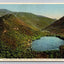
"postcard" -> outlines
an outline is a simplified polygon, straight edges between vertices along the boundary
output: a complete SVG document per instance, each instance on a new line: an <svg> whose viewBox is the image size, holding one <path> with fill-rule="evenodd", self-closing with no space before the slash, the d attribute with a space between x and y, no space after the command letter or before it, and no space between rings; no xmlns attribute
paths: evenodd
<svg viewBox="0 0 64 64"><path fill-rule="evenodd" d="M21 4L18 3L14 4L15 3L9 4L10 3L6 4L0 4L0 61L64 61L64 4L46 4L40 3L28 4L24 3L26 4L19 3Z"/></svg>

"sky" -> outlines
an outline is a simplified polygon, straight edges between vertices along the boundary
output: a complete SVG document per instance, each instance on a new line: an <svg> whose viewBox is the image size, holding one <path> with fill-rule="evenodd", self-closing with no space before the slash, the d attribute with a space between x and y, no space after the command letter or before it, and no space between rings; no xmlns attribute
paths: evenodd
<svg viewBox="0 0 64 64"><path fill-rule="evenodd" d="M57 19L62 18L60 17L64 16L64 4L0 4L0 9L7 9L11 11L22 12L27 12L32 13L38 15L40 15L52 18Z"/></svg>

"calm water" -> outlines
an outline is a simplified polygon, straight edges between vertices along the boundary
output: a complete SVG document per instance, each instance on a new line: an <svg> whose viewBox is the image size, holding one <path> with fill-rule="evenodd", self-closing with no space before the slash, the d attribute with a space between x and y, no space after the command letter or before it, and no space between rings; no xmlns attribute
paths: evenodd
<svg viewBox="0 0 64 64"><path fill-rule="evenodd" d="M38 40L33 41L32 44L32 50L36 51L40 51L53 50L58 50L60 45L63 45L64 44L64 40L61 39L57 37L43 37Z"/></svg>

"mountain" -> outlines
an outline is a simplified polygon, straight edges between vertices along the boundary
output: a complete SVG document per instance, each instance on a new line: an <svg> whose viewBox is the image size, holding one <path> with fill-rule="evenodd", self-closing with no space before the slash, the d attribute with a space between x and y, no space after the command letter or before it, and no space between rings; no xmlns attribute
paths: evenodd
<svg viewBox="0 0 64 64"><path fill-rule="evenodd" d="M4 27L5 29L9 30L10 28L11 30L15 30L18 29L18 30L21 30L21 33L24 30L28 35L30 34L30 31L29 30L32 30L28 27L29 26L19 19L17 17L15 17L15 15L12 14L7 14L1 17L0 18L1 21L0 21L1 23L0 24L1 24L1 27L2 29L1 30L3 30L3 28L2 27ZM27 33L28 30L29 32ZM24 33L24 32L23 33ZM28 33L29 33L29 34Z"/></svg>
<svg viewBox="0 0 64 64"><path fill-rule="evenodd" d="M52 23L52 24L45 28L46 29L51 32L54 33L58 34L62 34L63 36L64 32L64 15L63 17L56 21Z"/></svg>
<svg viewBox="0 0 64 64"><path fill-rule="evenodd" d="M35 57L32 52L31 47L31 45L32 41L38 39L48 33L44 33L39 30L41 30L53 22L54 22L54 19L52 19L45 17L40 16L32 14L33 13L27 13L23 12L25 13L21 12L12 12L8 10L3 9L1 10L0 11L0 58L30 58Z"/></svg>
<svg viewBox="0 0 64 64"><path fill-rule="evenodd" d="M0 9L0 12L6 13L6 12L10 13L8 12L12 12L6 9Z"/></svg>
<svg viewBox="0 0 64 64"><path fill-rule="evenodd" d="M7 58L12 57L19 57L17 58L21 57L25 57L25 55L27 52L28 54L27 50L29 47L32 40L33 39L37 38L36 37L40 37L40 33L30 28L29 26L19 19L13 14L7 14L1 17L0 18L0 54L1 56L0 57L9 57ZM22 56L23 54L24 56ZM39 36L38 35L39 33Z"/></svg>
<svg viewBox="0 0 64 64"><path fill-rule="evenodd" d="M53 19L46 17L38 15L32 14L33 13L20 12L15 12L14 14L20 19L22 20L32 28L32 29L41 30L49 25L56 20L54 19Z"/></svg>
<svg viewBox="0 0 64 64"><path fill-rule="evenodd" d="M0 9L0 17L4 15L12 13L12 12L6 9Z"/></svg>
<svg viewBox="0 0 64 64"><path fill-rule="evenodd" d="M0 17L5 15L8 14L12 13L13 14L18 17L21 21L25 22L29 27L35 30L41 30L48 26L49 25L56 20L54 19L52 19L44 16L36 15L31 13L25 12L16 12L10 11L6 9L0 9Z"/></svg>

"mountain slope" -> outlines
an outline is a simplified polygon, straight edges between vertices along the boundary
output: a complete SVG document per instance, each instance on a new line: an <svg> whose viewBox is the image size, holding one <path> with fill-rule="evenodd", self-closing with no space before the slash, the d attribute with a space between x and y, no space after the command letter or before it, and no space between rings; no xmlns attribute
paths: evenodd
<svg viewBox="0 0 64 64"><path fill-rule="evenodd" d="M8 14L12 13L12 12L6 9L0 9L0 17L5 15Z"/></svg>
<svg viewBox="0 0 64 64"><path fill-rule="evenodd" d="M1 56L0 57L10 58L10 57L14 58L27 57L25 56L29 57L32 57L30 55L26 55L26 56L24 55L30 53L26 51L30 51L28 49L30 46L31 41L37 37L39 35L37 34L41 34L39 32L35 31L32 29L26 24L15 16L16 15L11 14L7 14L1 17L0 18L0 54Z"/></svg>
<svg viewBox="0 0 64 64"><path fill-rule="evenodd" d="M64 17L61 18L50 25L46 28L48 31L58 34L62 34L63 36L64 32Z"/></svg>
<svg viewBox="0 0 64 64"><path fill-rule="evenodd" d="M36 56L37 55L32 53L31 45L32 41L40 38L41 37L47 35L45 34L49 34L47 32L43 32L39 31L41 30L53 22L54 22L54 19L47 18L47 17L40 16L29 13L18 13L20 12L16 13L18 12L14 13L16 12L11 12L7 10L3 10L5 9L1 10L0 11L1 13L2 11L2 15L0 12L0 17L1 15L0 20L0 58L32 58Z"/></svg>
<svg viewBox="0 0 64 64"><path fill-rule="evenodd" d="M47 17L35 15L36 14L22 12L15 12L14 14L20 19L22 20L32 28L34 29L35 28L39 30L41 30L52 23L52 22L56 21L55 20Z"/></svg>
<svg viewBox="0 0 64 64"><path fill-rule="evenodd" d="M46 17L38 15L32 14L33 13L20 12L15 12L4 9L0 9L0 17L4 15L12 13L13 14L16 16L25 23L28 24L29 27L35 30L41 30L48 26L49 25L56 20L54 19L53 19Z"/></svg>

